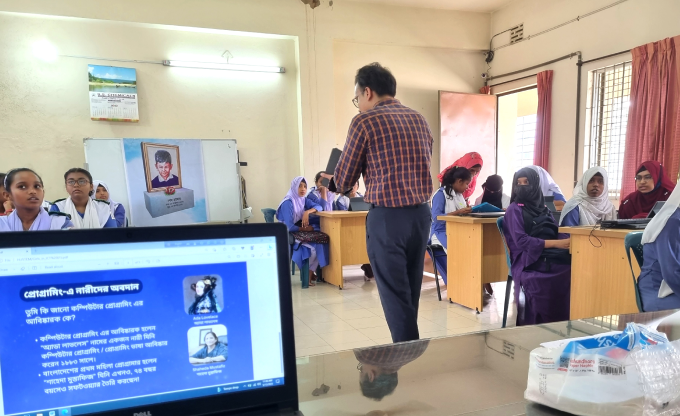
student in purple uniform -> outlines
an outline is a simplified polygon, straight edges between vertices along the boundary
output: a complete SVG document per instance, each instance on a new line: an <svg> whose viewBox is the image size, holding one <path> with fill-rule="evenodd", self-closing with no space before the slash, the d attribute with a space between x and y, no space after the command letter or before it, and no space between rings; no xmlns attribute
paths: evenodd
<svg viewBox="0 0 680 416"><path fill-rule="evenodd" d="M320 231L320 227L318 221L311 220L319 217L309 215L315 212L323 211L322 206L318 203L318 199L312 195L305 197L307 194L307 184L304 177L299 176L292 181L291 186L287 194L279 206L276 213L276 218L287 226L289 232L308 231ZM319 267L325 267L328 263L328 244L314 243L302 243L296 240L293 255L293 260L302 270L302 265L305 260L309 260L309 286L315 286L316 276L314 272Z"/></svg>
<svg viewBox="0 0 680 416"><path fill-rule="evenodd" d="M558 234L558 227L550 211L545 204L539 175L531 166L520 170L514 175L511 202L505 214L503 230L511 258L515 300L518 307L517 326L569 320L570 302L571 260L569 253L570 241L567 234Z"/></svg>
<svg viewBox="0 0 680 416"><path fill-rule="evenodd" d="M90 198L94 191L92 176L87 170L80 168L72 168L65 173L64 177L67 191L70 194L68 198L55 201L50 210L56 212L63 212L70 215L75 229L117 228L118 224L112 214L110 205L107 201L94 200Z"/></svg>
<svg viewBox="0 0 680 416"><path fill-rule="evenodd" d="M11 170L3 179L2 188L4 188L3 198L12 203L15 209L0 218L0 232L61 230L73 228L73 224L66 214L54 212L49 213L42 208L44 193L43 182L39 175L27 167Z"/></svg>
<svg viewBox="0 0 680 416"><path fill-rule="evenodd" d="M124 206L121 204L112 200L110 196L110 191L108 186L104 182L97 180L93 180L93 186L95 193L91 195L91 199L96 200L105 201L110 204L111 211L116 221L119 228L126 227L126 212Z"/></svg>

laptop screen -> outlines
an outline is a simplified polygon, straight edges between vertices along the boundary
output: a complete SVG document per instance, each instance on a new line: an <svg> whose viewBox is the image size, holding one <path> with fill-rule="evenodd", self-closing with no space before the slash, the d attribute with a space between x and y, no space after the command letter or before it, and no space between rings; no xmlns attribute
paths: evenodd
<svg viewBox="0 0 680 416"><path fill-rule="evenodd" d="M79 415L282 385L284 380L276 248L275 237L246 238L0 249L0 337L0 415L62 416Z"/></svg>

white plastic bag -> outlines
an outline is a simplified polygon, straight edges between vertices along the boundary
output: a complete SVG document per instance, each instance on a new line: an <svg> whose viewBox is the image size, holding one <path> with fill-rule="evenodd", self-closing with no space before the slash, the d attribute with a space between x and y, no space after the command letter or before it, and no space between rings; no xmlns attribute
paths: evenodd
<svg viewBox="0 0 680 416"><path fill-rule="evenodd" d="M531 352L527 389L525 399L573 414L587 416L639 416L643 415L644 394L636 366L630 355L633 350L668 342L666 335L648 329L644 326L630 323L623 332L612 332L589 337L570 339L546 343Z"/></svg>

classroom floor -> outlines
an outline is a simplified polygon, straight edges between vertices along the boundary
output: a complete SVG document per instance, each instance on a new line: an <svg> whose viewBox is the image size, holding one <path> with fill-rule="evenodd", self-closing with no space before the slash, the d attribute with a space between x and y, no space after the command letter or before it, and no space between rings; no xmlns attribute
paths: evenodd
<svg viewBox="0 0 680 416"><path fill-rule="evenodd" d="M298 270L292 278L292 291L294 314L296 353L297 357L391 343L390 333L383 312L375 282L364 282L363 273L359 267L344 267L345 282L343 291L332 285L321 283L307 289L301 289ZM432 277L424 276L419 313L419 328L421 338L432 338L473 332L501 327L506 283L493 283L494 296L485 295L484 311L479 314L462 306L450 303L446 297L446 290L442 290L442 302L438 301L435 281ZM515 318L515 305L511 303L508 314L508 326L514 326Z"/></svg>

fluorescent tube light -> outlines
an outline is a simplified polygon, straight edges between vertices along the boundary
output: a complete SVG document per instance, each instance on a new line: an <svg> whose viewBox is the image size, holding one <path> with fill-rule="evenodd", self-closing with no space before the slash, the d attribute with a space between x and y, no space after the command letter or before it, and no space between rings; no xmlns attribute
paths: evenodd
<svg viewBox="0 0 680 416"><path fill-rule="evenodd" d="M285 73L285 68L276 66L251 65L224 63L194 62L188 61L168 60L164 60L162 65L174 67L180 67L202 69L214 69L223 70L242 71L257 72L280 73Z"/></svg>

